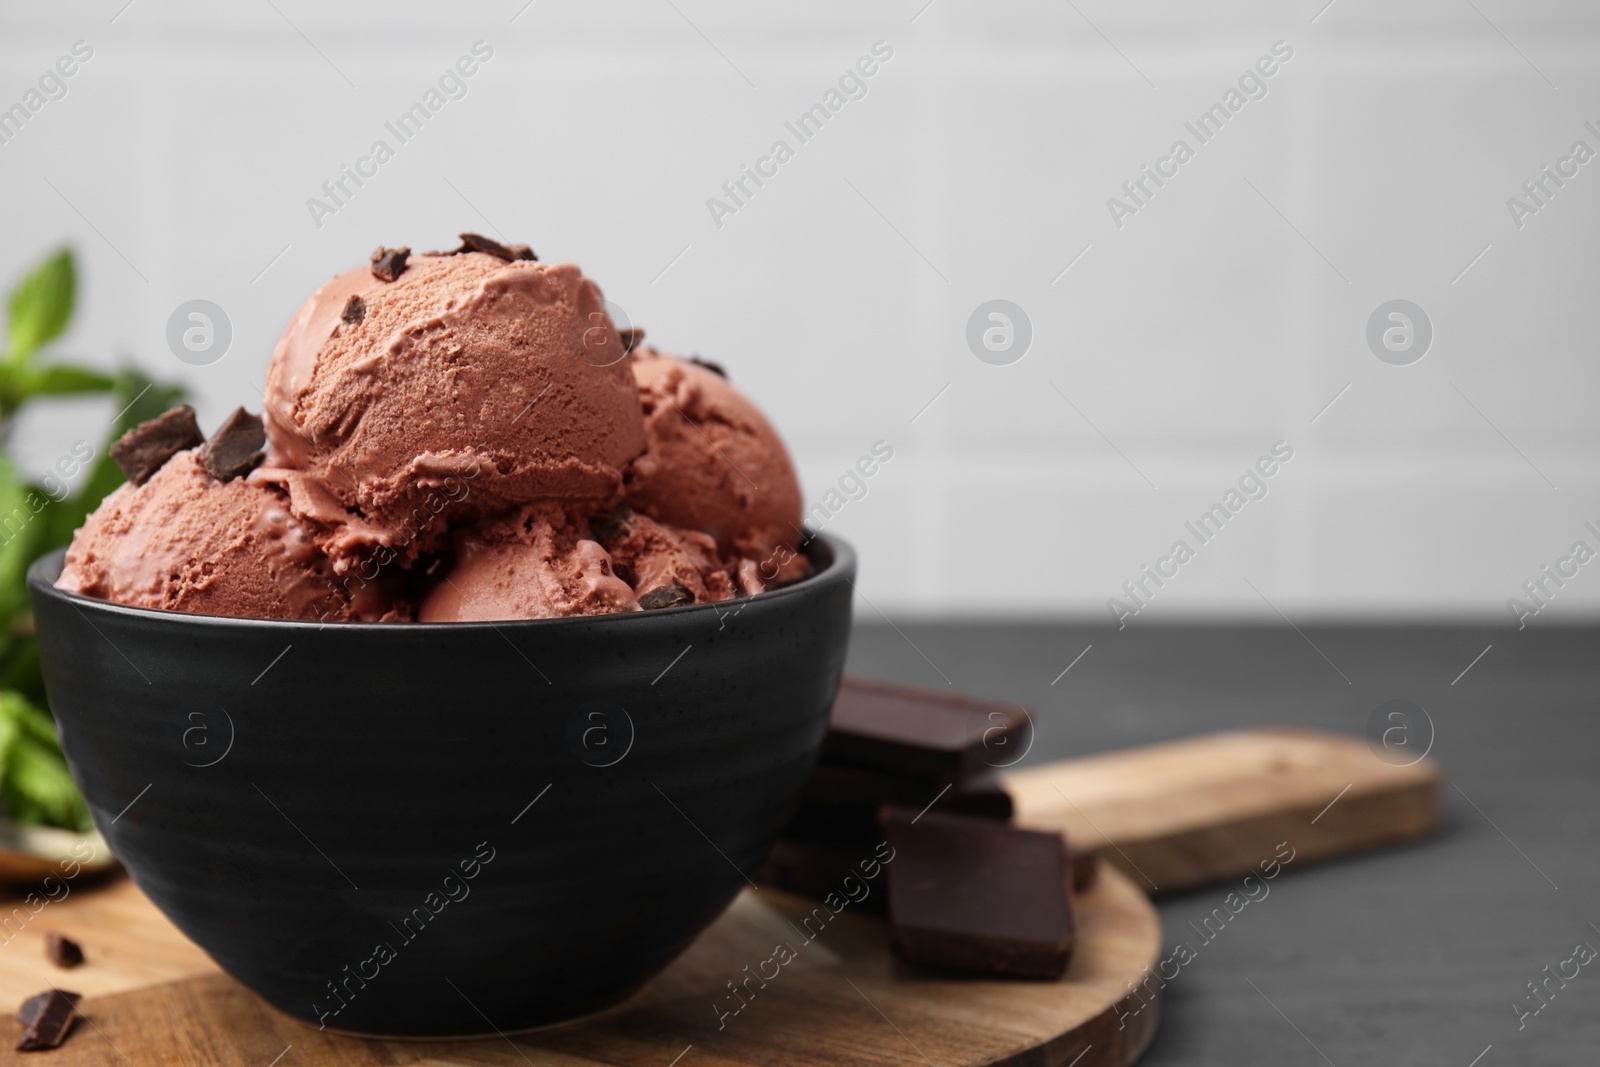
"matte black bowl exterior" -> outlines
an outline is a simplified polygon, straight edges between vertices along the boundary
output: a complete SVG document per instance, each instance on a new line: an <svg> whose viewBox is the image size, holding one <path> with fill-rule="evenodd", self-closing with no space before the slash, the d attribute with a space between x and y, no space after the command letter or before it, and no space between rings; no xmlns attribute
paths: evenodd
<svg viewBox="0 0 1600 1067"><path fill-rule="evenodd" d="M46 683L71 769L111 847L157 906L226 970L282 1010L314 1025L365 1034L445 1036L509 1031L574 1018L622 1001L670 962L731 903L791 815L820 746L846 654L855 559L846 544L817 538L810 548L818 573L802 583L745 600L621 615L481 624L329 624L221 618L120 607L55 590L62 553L42 558L29 572Z"/></svg>

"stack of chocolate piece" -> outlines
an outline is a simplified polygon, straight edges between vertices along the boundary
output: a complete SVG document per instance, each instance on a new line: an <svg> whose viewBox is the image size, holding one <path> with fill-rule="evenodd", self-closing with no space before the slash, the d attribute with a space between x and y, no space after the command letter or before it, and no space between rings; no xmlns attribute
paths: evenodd
<svg viewBox="0 0 1600 1067"><path fill-rule="evenodd" d="M1073 895L1089 888L1095 878L1095 855L1071 849L1060 834L1020 829L1011 824L1012 802L997 771L1021 758L1031 741L1032 720L1022 707L846 677L834 705L822 754L795 817L755 878L772 887L819 898L833 894L864 858L877 857L887 875L887 892L865 895L860 906L887 913L893 950L901 959L920 965L1017 977L1055 979L1065 971L1077 940Z"/></svg>

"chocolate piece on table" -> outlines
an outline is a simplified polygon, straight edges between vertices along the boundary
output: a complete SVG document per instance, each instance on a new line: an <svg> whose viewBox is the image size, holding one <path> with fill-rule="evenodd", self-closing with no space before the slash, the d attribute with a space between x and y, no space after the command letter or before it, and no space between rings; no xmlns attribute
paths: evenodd
<svg viewBox="0 0 1600 1067"><path fill-rule="evenodd" d="M1094 886L1098 878L1099 866L1099 855L1096 851L1079 847L1068 842L1068 850L1072 867L1072 888L1075 893L1085 892Z"/></svg>
<svg viewBox="0 0 1600 1067"><path fill-rule="evenodd" d="M78 993L54 989L26 1000L19 1010L17 1018L26 1027L14 1047L19 1051L36 1051L57 1048L63 1043L71 1029L77 1013L76 1006L81 997Z"/></svg>
<svg viewBox="0 0 1600 1067"><path fill-rule="evenodd" d="M832 710L822 758L831 763L870 767L896 774L943 782L976 777L1003 763L1015 762L1017 749L1026 743L1030 717L1019 705L979 701L972 698L883 683L847 676L841 685Z"/></svg>
<svg viewBox="0 0 1600 1067"><path fill-rule="evenodd" d="M639 597L639 605L646 610L652 610L694 603L694 595L676 581L653 589Z"/></svg>
<svg viewBox="0 0 1600 1067"><path fill-rule="evenodd" d="M365 303L359 295L352 294L347 301L345 306L341 313L341 320L347 324L354 324L360 322L364 317L366 310Z"/></svg>
<svg viewBox="0 0 1600 1067"><path fill-rule="evenodd" d="M194 410L189 405L180 405L151 420L142 423L123 434L110 448L110 454L130 482L137 486L143 484L176 453L200 445L204 440L195 418Z"/></svg>
<svg viewBox="0 0 1600 1067"><path fill-rule="evenodd" d="M1071 871L1065 843L1060 834L1020 829L993 819L891 808L883 812L885 837L895 851L888 869L891 946L899 957L914 964L1024 978L1055 979L1064 973L1076 944L1076 922L1070 889Z"/></svg>
<svg viewBox="0 0 1600 1067"><path fill-rule="evenodd" d="M46 934L45 952L48 959L58 967L67 968L76 967L84 962L84 953L77 943L56 931L51 931Z"/></svg>
<svg viewBox="0 0 1600 1067"><path fill-rule="evenodd" d="M536 261L537 257L529 246L525 244L506 245L482 235L471 233L463 233L459 235L463 245L457 252L475 251L491 255L509 262L520 260Z"/></svg>
<svg viewBox="0 0 1600 1067"><path fill-rule="evenodd" d="M39 1018L50 998L50 992L35 995L25 1000L20 1006L14 1019L25 1027L29 1027Z"/></svg>
<svg viewBox="0 0 1600 1067"><path fill-rule="evenodd" d="M956 783L950 792L935 804L934 809L1010 821L1015 811L1011 795L1004 787L998 772L992 771L981 776Z"/></svg>
<svg viewBox="0 0 1600 1067"><path fill-rule="evenodd" d="M372 274L379 279L388 282L393 282L405 271L410 253L409 247L389 248L380 246L370 256Z"/></svg>
<svg viewBox="0 0 1600 1067"><path fill-rule="evenodd" d="M850 907L874 914L884 914L887 899L882 878L884 865L878 864L878 881L866 880L862 864L876 864L875 844L802 841L783 838L776 842L764 861L751 878L760 885L820 900L832 893L844 893L847 876L866 881L874 890L861 899L852 901Z"/></svg>
<svg viewBox="0 0 1600 1067"><path fill-rule="evenodd" d="M631 353L643 340L645 336L645 330L641 328L629 328L618 331L618 334L625 351Z"/></svg>
<svg viewBox="0 0 1600 1067"><path fill-rule="evenodd" d="M266 438L261 417L247 413L241 406L234 411L205 443L199 456L211 477L226 481L245 474L261 461Z"/></svg>
<svg viewBox="0 0 1600 1067"><path fill-rule="evenodd" d="M938 784L922 779L906 778L864 768L836 766L824 763L815 767L803 792L800 807L784 834L795 839L846 842L881 841L878 816L880 807L890 804L949 813L953 812L1006 820L1013 816L1012 800L995 773L962 782Z"/></svg>

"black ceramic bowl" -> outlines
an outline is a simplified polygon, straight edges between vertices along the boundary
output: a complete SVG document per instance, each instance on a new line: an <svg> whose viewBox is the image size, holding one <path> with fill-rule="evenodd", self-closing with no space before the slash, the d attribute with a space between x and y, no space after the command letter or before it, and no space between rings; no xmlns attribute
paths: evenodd
<svg viewBox="0 0 1600 1067"><path fill-rule="evenodd" d="M329 625L191 615L122 607L57 591L61 553L42 558L29 572L46 683L72 772L113 849L158 908L225 969L280 1009L313 1025L366 1034L448 1036L511 1031L574 1018L622 1001L676 957L733 900L792 813L821 742L847 648L854 554L841 542L817 538L810 547L817 573L799 584L740 601L619 615L496 623Z"/></svg>

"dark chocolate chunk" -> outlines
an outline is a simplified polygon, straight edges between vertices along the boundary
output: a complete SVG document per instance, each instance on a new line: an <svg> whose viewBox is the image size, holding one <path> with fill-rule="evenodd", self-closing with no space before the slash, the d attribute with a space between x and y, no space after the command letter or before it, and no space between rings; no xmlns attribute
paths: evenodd
<svg viewBox="0 0 1600 1067"><path fill-rule="evenodd" d="M366 310L366 304L359 295L351 295L348 300L341 314L341 320L348 325L360 322L364 317Z"/></svg>
<svg viewBox="0 0 1600 1067"><path fill-rule="evenodd" d="M796 814L784 833L787 837L804 841L812 840L857 843L882 840L878 817L880 807L889 804L945 812L954 812L1004 820L1011 818L1014 805L996 773L961 782L938 784L922 779L902 777L864 768L834 766L826 763L817 765L809 779Z"/></svg>
<svg viewBox="0 0 1600 1067"><path fill-rule="evenodd" d="M650 590L639 597L639 605L646 610L652 610L694 603L694 595L676 581Z"/></svg>
<svg viewBox="0 0 1600 1067"><path fill-rule="evenodd" d="M619 330L619 337L626 352L631 353L643 340L645 336L645 329L636 327Z"/></svg>
<svg viewBox="0 0 1600 1067"><path fill-rule="evenodd" d="M821 900L831 894L842 894L847 876L862 880L869 873L882 870L872 845L801 841L784 838L777 842L751 877L760 885ZM852 907L876 914L884 914L887 899L885 892L875 891L852 903Z"/></svg>
<svg viewBox="0 0 1600 1067"><path fill-rule="evenodd" d="M894 851L889 873L888 900L892 950L903 960L919 965L1024 978L1056 979L1065 971L1076 944L1076 920L1069 886L1071 875L1066 845L1060 834L1020 829L993 819L892 807L883 813L885 838Z"/></svg>
<svg viewBox="0 0 1600 1067"><path fill-rule="evenodd" d="M49 931L46 936L45 950L47 958L58 967L67 968L76 967L84 962L84 955L80 945L56 931Z"/></svg>
<svg viewBox="0 0 1600 1067"><path fill-rule="evenodd" d="M409 247L391 248L381 246L371 254L371 270L374 276L386 282L393 282L405 271L410 253Z"/></svg>
<svg viewBox="0 0 1600 1067"><path fill-rule="evenodd" d="M205 444L201 451L202 462L212 477L225 481L245 474L261 461L266 438L261 417L247 413L241 406L234 411Z"/></svg>
<svg viewBox="0 0 1600 1067"><path fill-rule="evenodd" d="M1010 820L1015 812L1011 795L1005 788L998 772L990 773L958 783L935 806L935 810L943 810L1003 820Z"/></svg>
<svg viewBox="0 0 1600 1067"><path fill-rule="evenodd" d="M1099 855L1096 851L1079 847L1068 842L1068 850L1072 867L1072 888L1075 893L1085 892L1093 887L1097 880L1099 869Z"/></svg>
<svg viewBox="0 0 1600 1067"><path fill-rule="evenodd" d="M187 405L180 405L155 418L130 429L110 447L110 454L129 481L136 485L142 485L176 453L200 445L204 439L198 427L193 409Z"/></svg>
<svg viewBox="0 0 1600 1067"><path fill-rule="evenodd" d="M690 355L689 361L710 371L725 379L728 379L728 375L724 367L718 363L704 359L697 355Z"/></svg>
<svg viewBox="0 0 1600 1067"><path fill-rule="evenodd" d="M525 244L506 245L480 234L461 233L462 246L457 252L475 251L491 255L508 262L520 260L536 261L537 257L529 246Z"/></svg>
<svg viewBox="0 0 1600 1067"><path fill-rule="evenodd" d="M847 677L842 684L830 715L830 728L823 747L823 759L830 763L873 768L893 774L930 780L937 783L967 779L1015 762L1029 739L1032 719L1020 706Z"/></svg>
<svg viewBox="0 0 1600 1067"><path fill-rule="evenodd" d="M71 1029L77 1014L76 1006L82 994L53 989L25 1001L18 1013L18 1020L24 1023L25 1028L14 1048L19 1051L37 1051L57 1048L63 1043Z"/></svg>
<svg viewBox="0 0 1600 1067"><path fill-rule="evenodd" d="M50 998L50 992L37 994L28 998L21 1004L15 1017L17 1022L21 1023L24 1027L30 1027L39 1018Z"/></svg>
<svg viewBox="0 0 1600 1067"><path fill-rule="evenodd" d="M610 514L600 518L591 520L590 525L591 535L597 540L603 542L614 541L624 535L633 516L633 511L624 504L618 504Z"/></svg>

